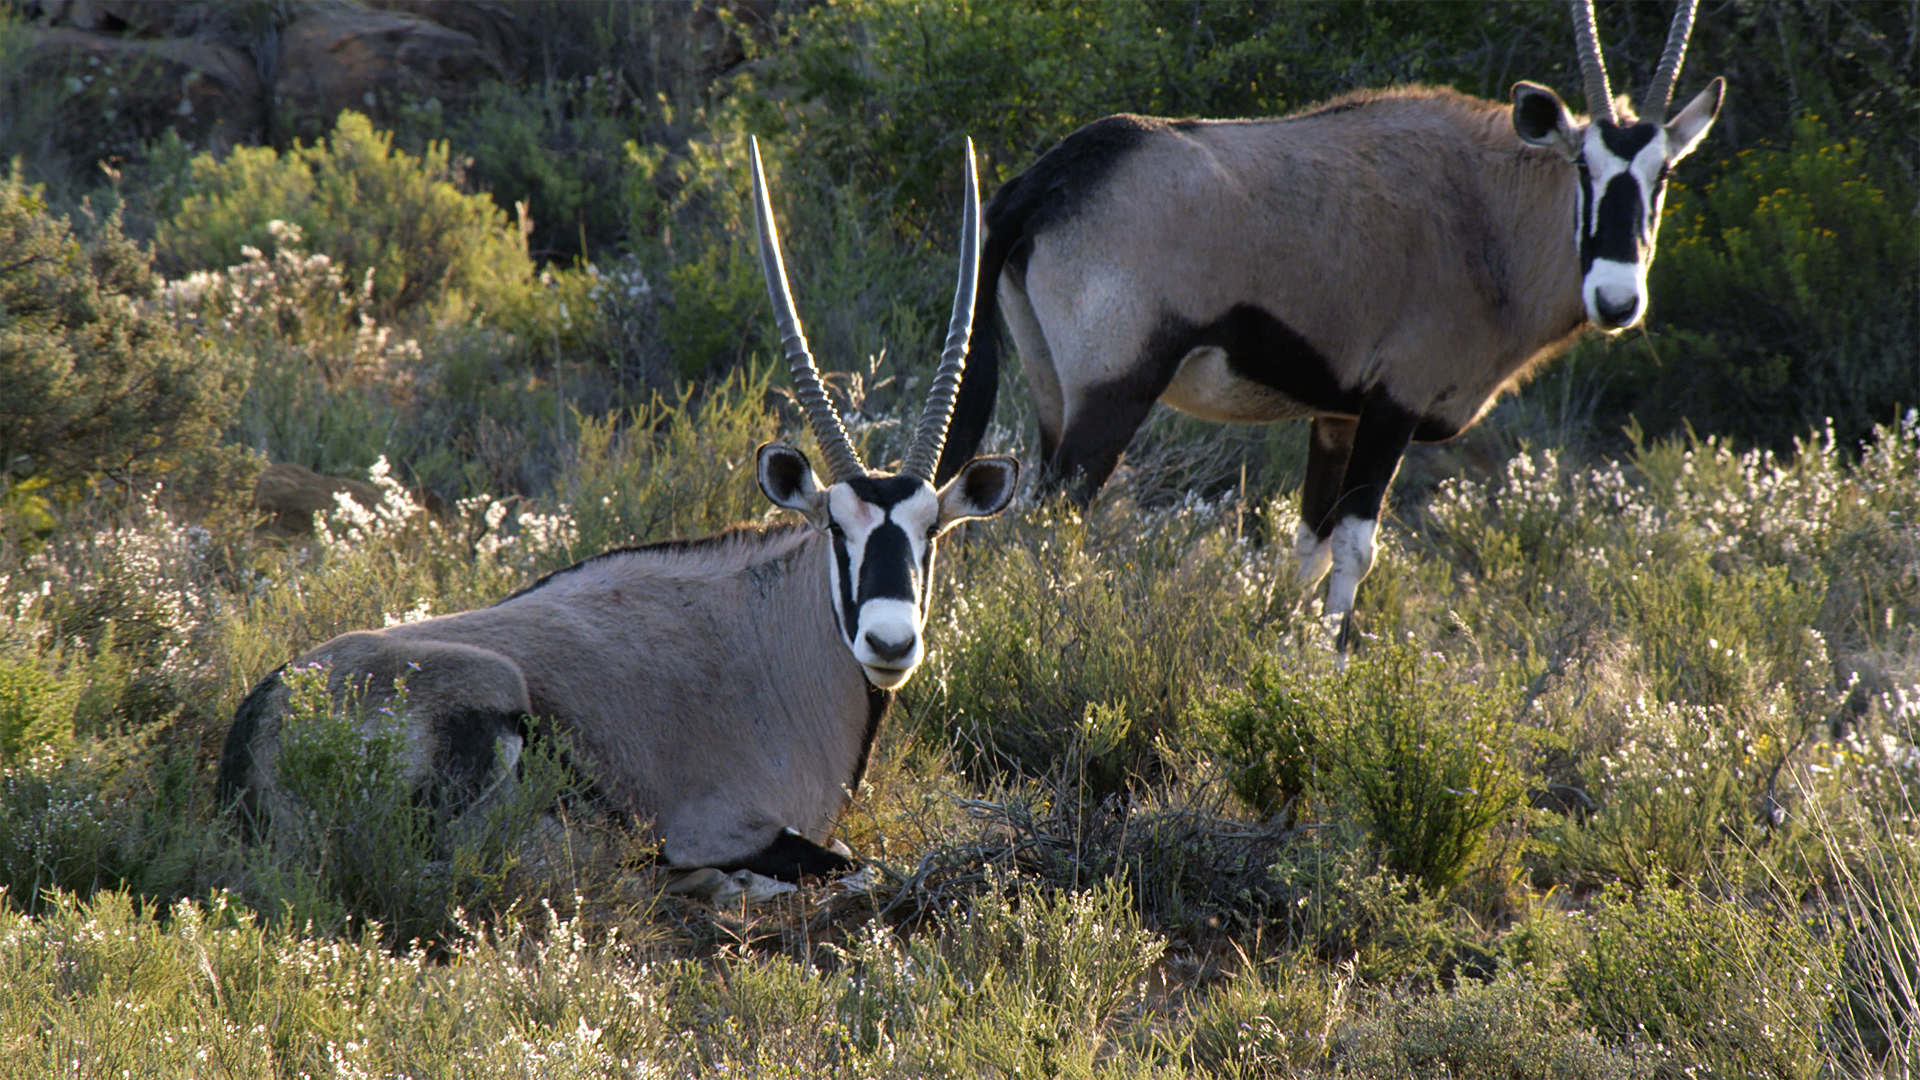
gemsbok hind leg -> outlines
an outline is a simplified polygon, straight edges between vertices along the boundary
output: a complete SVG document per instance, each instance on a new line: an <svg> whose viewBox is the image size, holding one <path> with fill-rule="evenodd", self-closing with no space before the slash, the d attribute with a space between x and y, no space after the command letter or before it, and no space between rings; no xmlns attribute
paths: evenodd
<svg viewBox="0 0 1920 1080"><path fill-rule="evenodd" d="M1053 490L1064 489L1075 506L1086 507L1115 470L1134 433L1145 420L1158 394L1120 383L1090 388L1080 393L1068 413L1059 446L1050 457L1046 474L1042 478L1043 487Z"/></svg>
<svg viewBox="0 0 1920 1080"><path fill-rule="evenodd" d="M312 704L292 700L301 669L320 669L325 682L325 706L338 716L353 717L367 735L386 725L398 725L402 769L419 801L458 818L512 793L531 709L524 675L512 661L492 651L462 644L426 641L396 643L378 632L344 634L261 680L238 709L222 754L218 784L223 800L239 802L243 833L258 840L274 814L287 809L288 797L274 777L289 715Z"/></svg>

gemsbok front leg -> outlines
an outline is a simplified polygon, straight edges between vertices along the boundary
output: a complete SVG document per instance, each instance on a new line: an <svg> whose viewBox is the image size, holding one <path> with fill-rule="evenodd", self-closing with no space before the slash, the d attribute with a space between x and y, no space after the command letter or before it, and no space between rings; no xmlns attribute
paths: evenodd
<svg viewBox="0 0 1920 1080"><path fill-rule="evenodd" d="M1331 549L1328 539L1334 524L1334 510L1340 499L1348 461L1353 448L1357 417L1321 416L1311 420L1307 464L1301 493L1301 519L1295 536L1295 554L1299 561L1299 582L1309 589L1321 581L1331 567Z"/></svg>
<svg viewBox="0 0 1920 1080"><path fill-rule="evenodd" d="M1391 400L1383 390L1369 391L1354 429L1353 444L1342 479L1340 495L1328 517L1327 537L1331 564L1325 615L1341 619L1335 647L1344 654L1351 637L1351 612L1358 585L1369 574L1375 558L1378 521L1389 488L1407 448L1421 425L1414 414Z"/></svg>

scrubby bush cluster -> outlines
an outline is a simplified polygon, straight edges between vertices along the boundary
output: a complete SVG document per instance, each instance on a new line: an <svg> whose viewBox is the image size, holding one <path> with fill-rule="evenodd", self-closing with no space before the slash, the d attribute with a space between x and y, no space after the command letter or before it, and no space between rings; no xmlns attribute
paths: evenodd
<svg viewBox="0 0 1920 1080"><path fill-rule="evenodd" d="M759 908L711 910L666 892L639 838L593 814L590 772L558 740L533 743L515 797L466 819L412 797L373 718L330 718L310 699L285 761L302 808L248 836L211 784L231 712L257 678L333 634L478 606L605 548L698 534L769 513L751 477L757 444L807 436L786 396L746 211L746 139L762 142L808 336L866 460L897 458L946 320L961 135L976 138L990 185L1080 123L1116 110L1227 115L1284 111L1351 86L1421 78L1496 97L1518 76L1572 88L1559 5L924 5L858 0L778 11L770 30L741 36L750 62L697 87L638 72L630 38L667 17L615 9L550 49L547 77L499 82L460 106L415 102L390 127L346 112L320 140L214 154L163 138L93 189L30 152L0 186L0 1015L11 1072L535 1075L1789 1077L1894 1072L1916 1060L1916 794L1920 773L1920 404L1910 56L1911 12L1897 5L1756 5L1703 16L1689 70L1730 73L1738 109L1673 180L1646 332L1584 345L1445 456L1412 457L1342 665L1292 564L1302 432L1286 426L1235 431L1156 413L1107 491L1085 512L1031 505L944 542L926 665L901 695L841 832L873 864L870 888L810 887ZM378 505L343 501L298 542L253 533L246 481L264 458L372 480ZM1602 33L1636 62L1657 52L1667 12L1602 6ZM1027 454L1027 395L1009 370L989 448ZM0 154L57 143L23 111L0 119ZM582 17L564 5L522 9L542 21Z"/></svg>

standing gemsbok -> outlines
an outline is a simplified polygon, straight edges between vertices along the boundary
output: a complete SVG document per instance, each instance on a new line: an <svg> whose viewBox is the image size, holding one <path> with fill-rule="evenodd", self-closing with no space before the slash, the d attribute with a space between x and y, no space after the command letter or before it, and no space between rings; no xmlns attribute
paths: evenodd
<svg viewBox="0 0 1920 1080"><path fill-rule="evenodd" d="M1313 418L1296 551L1307 584L1332 571L1325 612L1343 617L1374 558L1376 524L1384 496L1410 440L1446 440L1474 424L1498 396L1592 325L1613 333L1641 320L1667 171L1704 138L1721 106L1725 82L1717 77L1670 121L1665 118L1692 24L1693 0L1680 4L1640 120L1614 103L1595 36L1591 0L1572 6L1591 120L1573 116L1552 89L1520 81L1509 106L1431 87L1355 93L1288 118L1247 121L1166 120L1119 114L1080 128L997 192L989 203L974 352L938 480L976 450L994 405L999 346L993 312L1003 311L1038 410L1042 483L1084 504L1104 482L1155 400L1208 420L1252 422Z"/></svg>
<svg viewBox="0 0 1920 1080"><path fill-rule="evenodd" d="M733 529L708 538L610 551L549 575L491 607L337 637L305 653L294 664L324 666L335 706L377 717L404 679L404 739L412 781L443 804L470 805L511 780L530 724L547 721L566 734L611 806L651 823L665 861L675 866L744 869L785 880L847 870L851 860L822 846L861 778L880 719L921 660L937 537L957 522L998 514L1017 488L1018 464L1002 456L968 461L944 487L931 484L966 356L978 263L978 200L969 143L960 276L942 360L903 466L895 475L865 468L820 381L792 303L756 143L751 159L760 256L796 392L829 468L823 485L800 450L770 443L758 449L758 483L770 501L799 512L803 523ZM219 788L250 820L282 809L273 773L290 694L281 670L266 677L238 708L220 765Z"/></svg>

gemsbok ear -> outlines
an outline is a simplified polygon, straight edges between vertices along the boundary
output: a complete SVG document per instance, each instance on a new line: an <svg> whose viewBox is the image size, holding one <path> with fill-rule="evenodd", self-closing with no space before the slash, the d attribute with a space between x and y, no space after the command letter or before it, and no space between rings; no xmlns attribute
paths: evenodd
<svg viewBox="0 0 1920 1080"><path fill-rule="evenodd" d="M1667 162L1671 164L1688 155L1707 134L1717 116L1723 101L1725 82L1723 78L1717 77L1665 126L1668 137Z"/></svg>
<svg viewBox="0 0 1920 1080"><path fill-rule="evenodd" d="M759 448L757 454L757 478L763 493L776 505L798 511L816 528L825 529L827 508L825 493L818 481L805 454L788 445L769 442Z"/></svg>
<svg viewBox="0 0 1920 1080"><path fill-rule="evenodd" d="M938 493L940 504L940 527L942 531L961 521L991 517L1003 511L1011 501L1018 488L1019 464L1013 457L996 455L971 459Z"/></svg>
<svg viewBox="0 0 1920 1080"><path fill-rule="evenodd" d="M1570 161L1578 158L1582 148L1571 115L1560 97L1552 89L1527 81L1519 81L1512 87L1513 123L1516 134L1526 143L1555 150Z"/></svg>

